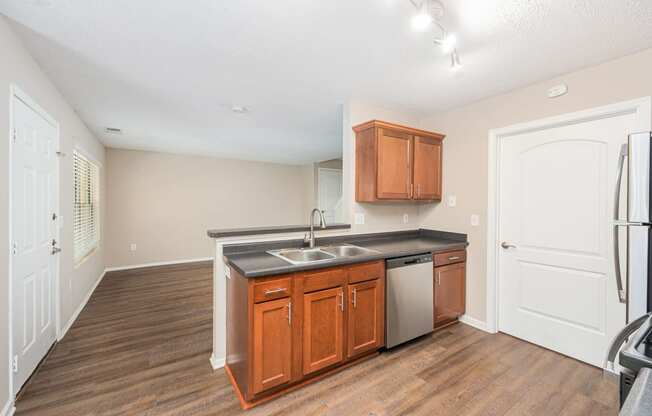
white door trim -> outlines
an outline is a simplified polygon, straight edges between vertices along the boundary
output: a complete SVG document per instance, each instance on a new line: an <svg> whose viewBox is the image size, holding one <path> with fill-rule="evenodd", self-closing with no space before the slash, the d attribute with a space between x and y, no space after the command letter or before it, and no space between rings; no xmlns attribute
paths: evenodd
<svg viewBox="0 0 652 416"><path fill-rule="evenodd" d="M9 279L8 288L8 309L9 350L8 362L12 364L13 356L13 319L12 254L11 250L13 242L13 205L11 200L13 193L13 144L14 116L14 97L20 100L34 110L50 124L56 128L55 149L60 150L60 124L51 116L28 95L15 85L11 84L9 94L9 131L7 136L9 141L8 186L9 195L8 224L8 245L9 249L8 274ZM54 292L56 340L60 340L61 331L60 304L60 286L59 281L61 260L57 255L54 277L55 288ZM55 205L58 213L61 213L60 189L60 162L57 158L55 178L56 188L55 194L56 198ZM12 365L9 365L9 388L11 403L15 400ZM60 227L56 225L56 239L60 242Z"/></svg>
<svg viewBox="0 0 652 416"><path fill-rule="evenodd" d="M498 279L499 271L498 252L499 237L498 233L500 220L499 215L500 191L499 187L501 170L500 162L501 140L510 136L547 129L618 116L626 114L634 114L636 126L633 132L652 131L652 97L643 97L637 99L538 120L490 130L488 138L489 147L488 174L487 239L487 255L486 312L487 330L492 333L497 332L499 318L498 313L499 300L498 295Z"/></svg>

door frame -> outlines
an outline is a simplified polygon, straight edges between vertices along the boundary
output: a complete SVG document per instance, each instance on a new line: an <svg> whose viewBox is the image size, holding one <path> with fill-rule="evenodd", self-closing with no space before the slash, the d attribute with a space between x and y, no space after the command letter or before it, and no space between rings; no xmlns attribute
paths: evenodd
<svg viewBox="0 0 652 416"><path fill-rule="evenodd" d="M502 139L520 134L538 131L630 114L635 116L635 126L632 132L652 131L652 95L631 100L560 115L490 130L488 136L488 172L487 231L486 248L487 252L486 269L487 276L486 285L486 331L493 333L498 332L499 312L499 292L498 288L500 271L498 257L500 253L497 246L500 242L500 186L501 169L500 160Z"/></svg>
<svg viewBox="0 0 652 416"><path fill-rule="evenodd" d="M12 367L14 352L13 303L12 247L13 239L13 144L12 137L15 117L14 99L20 100L32 109L56 129L54 148L58 152L60 148L60 124L46 111L27 94L15 84L10 84L9 93L9 127L8 138L9 142L8 175L9 204L8 211L8 245L9 249L8 274L9 278L8 287L8 310L9 352L8 361L10 400L15 402L14 375ZM61 338L60 319L60 281L61 254L55 260L54 280L55 334L56 332L55 342ZM57 212L61 214L60 181L60 160L57 156L55 171L55 205ZM61 242L61 231L58 221L55 228L55 234L57 241Z"/></svg>

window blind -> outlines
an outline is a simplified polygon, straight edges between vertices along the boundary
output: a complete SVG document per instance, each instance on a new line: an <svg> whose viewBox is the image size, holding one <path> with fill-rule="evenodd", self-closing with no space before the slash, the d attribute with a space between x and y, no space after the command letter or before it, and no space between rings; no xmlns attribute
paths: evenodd
<svg viewBox="0 0 652 416"><path fill-rule="evenodd" d="M94 163L77 151L73 151L74 167L74 255L75 263L77 264L86 258L93 250L99 246L100 237L99 196L99 169L98 165Z"/></svg>

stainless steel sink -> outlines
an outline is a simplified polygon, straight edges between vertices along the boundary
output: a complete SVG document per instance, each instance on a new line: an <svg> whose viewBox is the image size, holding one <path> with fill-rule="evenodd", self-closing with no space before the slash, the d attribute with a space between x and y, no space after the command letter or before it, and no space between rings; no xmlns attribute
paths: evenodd
<svg viewBox="0 0 652 416"><path fill-rule="evenodd" d="M342 245L319 247L324 251L331 253L338 257L351 257L360 255L377 253L377 251L348 244L344 244L346 245Z"/></svg>
<svg viewBox="0 0 652 416"><path fill-rule="evenodd" d="M311 263L334 259L337 257L333 254L328 253L318 248L312 249L285 249L268 251L268 253L294 264L298 264Z"/></svg>
<svg viewBox="0 0 652 416"><path fill-rule="evenodd" d="M309 249L289 249L271 250L267 252L292 264L301 264L321 262L346 257L353 257L361 255L377 253L377 251L348 244L338 245L320 247Z"/></svg>

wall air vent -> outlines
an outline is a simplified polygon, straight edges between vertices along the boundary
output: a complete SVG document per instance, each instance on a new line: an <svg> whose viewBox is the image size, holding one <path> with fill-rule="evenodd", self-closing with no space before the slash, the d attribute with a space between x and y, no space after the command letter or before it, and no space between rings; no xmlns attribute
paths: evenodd
<svg viewBox="0 0 652 416"><path fill-rule="evenodd" d="M118 128L108 127L105 128L105 133L110 134L118 135L122 134L122 130Z"/></svg>

